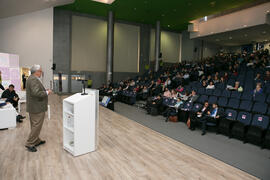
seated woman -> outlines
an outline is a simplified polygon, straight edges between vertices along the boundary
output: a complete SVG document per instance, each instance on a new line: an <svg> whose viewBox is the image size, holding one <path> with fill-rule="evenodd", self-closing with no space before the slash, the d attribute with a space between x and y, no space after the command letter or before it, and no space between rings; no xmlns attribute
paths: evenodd
<svg viewBox="0 0 270 180"><path fill-rule="evenodd" d="M179 85L176 90L178 93L182 93L184 90L185 89L181 86L183 85Z"/></svg>
<svg viewBox="0 0 270 180"><path fill-rule="evenodd" d="M186 91L185 94L180 94L180 99L183 101L187 101L189 97L189 93L190 92Z"/></svg>
<svg viewBox="0 0 270 180"><path fill-rule="evenodd" d="M253 96L255 96L259 94L262 94L263 92L263 90L261 86L261 83L258 83L257 82L256 87L253 92Z"/></svg>
<svg viewBox="0 0 270 180"><path fill-rule="evenodd" d="M164 97L171 98L172 95L171 94L170 90L167 88L165 88L165 91L163 95Z"/></svg>
<svg viewBox="0 0 270 180"><path fill-rule="evenodd" d="M213 81L210 81L209 85L207 85L206 89L215 89L215 85L214 85Z"/></svg>
<svg viewBox="0 0 270 180"><path fill-rule="evenodd" d="M171 92L171 97L176 99L178 96L177 92L173 89Z"/></svg>

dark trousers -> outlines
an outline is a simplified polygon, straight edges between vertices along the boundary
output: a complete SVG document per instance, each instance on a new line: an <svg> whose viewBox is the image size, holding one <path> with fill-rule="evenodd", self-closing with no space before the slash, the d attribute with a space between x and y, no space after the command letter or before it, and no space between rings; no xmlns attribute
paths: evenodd
<svg viewBox="0 0 270 180"><path fill-rule="evenodd" d="M153 103L149 104L147 108L147 112L150 113L151 112L151 108L156 108L157 110L159 106L156 104L151 104Z"/></svg>
<svg viewBox="0 0 270 180"><path fill-rule="evenodd" d="M206 128L207 122L210 122L218 124L217 123L217 119L207 116L203 116L201 119L202 125L202 131L205 132L206 132Z"/></svg>
<svg viewBox="0 0 270 180"><path fill-rule="evenodd" d="M166 118L166 121L169 117L170 116L173 114L176 114L177 115L176 111L177 113L176 108L170 107L166 109L164 113L163 113Z"/></svg>
<svg viewBox="0 0 270 180"><path fill-rule="evenodd" d="M191 112L189 117L190 119L190 129L195 130L197 125L198 125L198 123L200 119L200 117L197 117L197 113L195 112Z"/></svg>
<svg viewBox="0 0 270 180"><path fill-rule="evenodd" d="M17 108L18 104L18 101L14 101L13 99L9 99L5 102L9 102L14 106L12 107Z"/></svg>
<svg viewBox="0 0 270 180"><path fill-rule="evenodd" d="M178 112L178 119L183 122L187 122L188 118L190 115L190 111L186 111L180 110Z"/></svg>

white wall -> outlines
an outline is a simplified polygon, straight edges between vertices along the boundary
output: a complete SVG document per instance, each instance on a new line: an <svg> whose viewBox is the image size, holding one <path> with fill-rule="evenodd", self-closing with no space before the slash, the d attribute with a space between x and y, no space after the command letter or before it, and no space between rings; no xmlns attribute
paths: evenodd
<svg viewBox="0 0 270 180"><path fill-rule="evenodd" d="M179 56L180 54L180 46L182 38L181 39L181 34L177 33L170 32L166 31L161 31L161 45L162 59L165 62L174 63L178 63L180 60ZM150 60L153 61L155 60L155 30L153 29L151 30L150 43Z"/></svg>
<svg viewBox="0 0 270 180"><path fill-rule="evenodd" d="M31 13L2 19L0 19L0 52L2 52L14 54L18 54L20 59L20 67L30 67L34 64L39 64L42 66L44 73L43 83L46 88L50 88L52 84L52 73L51 66L52 68L53 50L53 8L42 10Z"/></svg>
<svg viewBox="0 0 270 180"><path fill-rule="evenodd" d="M258 25L267 23L267 13L270 9L270 2L268 3L260 4L260 5L245 9L232 13L222 16L217 17L209 20L205 22L199 22L199 20L194 20L193 22L196 27L198 27L198 32L191 33L190 36L192 38L201 37L218 33L235 30Z"/></svg>
<svg viewBox="0 0 270 180"><path fill-rule="evenodd" d="M106 57L107 29L107 25L106 21L102 20L85 17L77 16L72 16L72 48L71 71L85 71L102 72L106 72Z"/></svg>
<svg viewBox="0 0 270 180"><path fill-rule="evenodd" d="M139 54L139 46L140 34L140 30L139 26L130 25L118 23L115 23L114 36L114 62L113 67L114 65L114 72L135 72L135 73L139 72L139 58L138 60Z"/></svg>

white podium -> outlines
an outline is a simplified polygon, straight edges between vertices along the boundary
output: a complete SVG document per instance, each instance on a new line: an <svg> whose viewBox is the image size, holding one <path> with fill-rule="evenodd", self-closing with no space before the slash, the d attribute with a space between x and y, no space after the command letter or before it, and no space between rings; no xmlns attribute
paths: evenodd
<svg viewBox="0 0 270 180"><path fill-rule="evenodd" d="M98 90L92 90L88 91L88 95L82 95L79 93L73 95L63 100L63 145L64 149L71 153L73 156L77 156L91 152L96 150L97 146L98 137L97 136L98 125L99 115L99 94Z"/></svg>

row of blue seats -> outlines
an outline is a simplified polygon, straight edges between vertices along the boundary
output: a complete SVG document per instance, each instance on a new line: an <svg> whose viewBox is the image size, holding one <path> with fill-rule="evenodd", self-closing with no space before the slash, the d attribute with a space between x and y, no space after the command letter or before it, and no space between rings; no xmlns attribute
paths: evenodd
<svg viewBox="0 0 270 180"><path fill-rule="evenodd" d="M214 124L219 126L217 128L217 132L222 133L223 133L230 136L228 137L235 137L239 139L244 140L244 142L252 142L256 144L261 144L263 148L265 146L270 147L270 137L269 116L264 115L259 113L253 113L245 111L238 111L234 109L228 108L222 109L224 108L220 108L224 113L224 117L223 117L219 120L219 124ZM203 105L199 103L191 104L193 103L187 102L182 105L181 110L193 112L197 112L201 109Z"/></svg>
<svg viewBox="0 0 270 180"><path fill-rule="evenodd" d="M222 90L218 89L209 89L201 88L196 91L198 95L203 95L220 97L233 98L242 100L246 100L260 102L265 102L269 104L270 104L270 94L268 95L264 93L258 93L254 94L253 91L246 91L242 92L226 90L227 89Z"/></svg>
<svg viewBox="0 0 270 180"><path fill-rule="evenodd" d="M197 102L202 103L203 103L208 100L209 104L217 103L220 107L236 109L237 110L243 110L249 112L265 114L270 115L270 106L267 105L269 104L263 103L265 102L246 100L242 100L234 98L221 97L202 95L201 94L197 101Z"/></svg>

